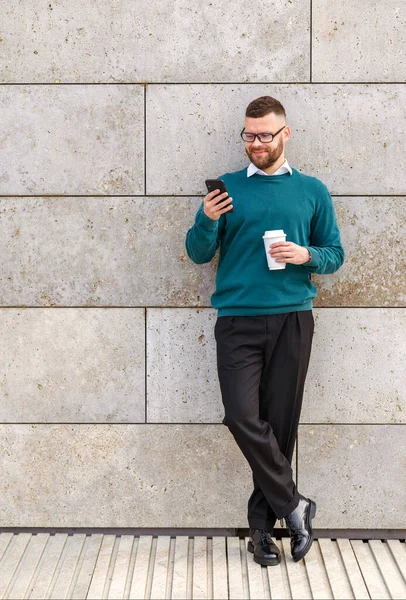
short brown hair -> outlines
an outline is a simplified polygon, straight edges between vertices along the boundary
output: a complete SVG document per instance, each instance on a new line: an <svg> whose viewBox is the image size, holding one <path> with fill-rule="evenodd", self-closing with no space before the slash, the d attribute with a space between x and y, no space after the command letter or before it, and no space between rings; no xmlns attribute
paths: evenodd
<svg viewBox="0 0 406 600"><path fill-rule="evenodd" d="M285 110L283 106L279 101L274 98L270 96L263 96L254 100L247 106L245 117L257 118L262 117L270 113L273 113L277 115L283 115L286 119L286 114Z"/></svg>

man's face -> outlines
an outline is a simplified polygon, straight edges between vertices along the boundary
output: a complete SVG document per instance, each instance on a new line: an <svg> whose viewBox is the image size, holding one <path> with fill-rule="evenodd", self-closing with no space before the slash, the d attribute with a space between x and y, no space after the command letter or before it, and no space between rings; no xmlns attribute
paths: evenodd
<svg viewBox="0 0 406 600"><path fill-rule="evenodd" d="M290 130L287 125L270 143L261 143L256 137L254 142L245 142L245 151L250 160L254 165L262 170L272 167L281 156L284 157L284 149L285 143L290 136ZM285 120L283 116L277 115L270 113L263 117L257 118L245 117L245 131L252 133L275 133L281 129L285 124Z"/></svg>

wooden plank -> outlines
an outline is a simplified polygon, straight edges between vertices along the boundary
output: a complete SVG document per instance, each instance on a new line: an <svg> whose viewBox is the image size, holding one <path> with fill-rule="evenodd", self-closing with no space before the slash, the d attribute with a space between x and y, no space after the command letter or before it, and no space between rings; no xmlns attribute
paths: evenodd
<svg viewBox="0 0 406 600"><path fill-rule="evenodd" d="M151 598L182 600L187 597L221 600L245 598L264 599L304 598L337 599L389 598L406 599L406 546L398 540L370 540L367 544L360 540L337 539L336 543L324 537L314 541L311 549L304 559L295 564L290 553L290 539L274 540L283 555L281 565L263 567L254 562L252 553L246 551L248 536L243 540L237 537L213 537L209 548L207 536L194 537L194 559L189 573L189 536L178 536L174 542L173 562L170 560L171 536L158 536L155 563L150 565L153 536L109 536L76 534L74 536L24 533L17 535L0 533L0 596L16 600L28 596L33 599L72 597L77 600L107 597L114 599L124 598L129 590L129 598L138 599L145 598L148 591L148 580L151 587ZM208 560L213 557L213 592L208 588L211 583L211 565ZM115 558L114 569L111 561Z"/></svg>
<svg viewBox="0 0 406 600"><path fill-rule="evenodd" d="M108 596L109 599L116 600L124 598L124 595L126 583L129 572L129 567L134 540L134 536L130 535L122 535L119 539L119 546L116 558L109 591Z"/></svg>
<svg viewBox="0 0 406 600"><path fill-rule="evenodd" d="M362 576L362 574L359 568L357 560L352 547L348 539L337 539L337 545L340 551L340 554L345 568L346 574L350 583L354 597L358 600L365 600L370 598L369 594Z"/></svg>
<svg viewBox="0 0 406 600"><path fill-rule="evenodd" d="M314 540L310 549L303 559L307 574L312 596L315 599L332 599L333 596L329 581L326 573L323 560L319 546L318 540Z"/></svg>
<svg viewBox="0 0 406 600"><path fill-rule="evenodd" d="M334 598L341 600L349 600L355 597L352 591L351 585L344 566L337 543L327 538L319 538L318 543L324 563L324 567L327 574Z"/></svg>
<svg viewBox="0 0 406 600"><path fill-rule="evenodd" d="M207 539L207 600L214 600L213 593L213 554L212 541L212 537Z"/></svg>
<svg viewBox="0 0 406 600"><path fill-rule="evenodd" d="M93 575L87 597L93 600L98 600L102 598L107 582L107 576L116 538L115 535L103 535L101 547L97 559Z"/></svg>
<svg viewBox="0 0 406 600"><path fill-rule="evenodd" d="M213 554L213 596L215 600L226 600L229 598L228 591L228 578L227 571L226 548L226 538L221 536L213 536L212 544Z"/></svg>
<svg viewBox="0 0 406 600"><path fill-rule="evenodd" d="M390 593L391 598L400 600L404 600L406 597L406 586L401 573L400 573L387 545L380 540L375 539L368 542L382 576Z"/></svg>
<svg viewBox="0 0 406 600"><path fill-rule="evenodd" d="M207 566L207 536L194 536L193 557L193 578L192 599L206 599L208 596L207 583L208 579Z"/></svg>
<svg viewBox="0 0 406 600"><path fill-rule="evenodd" d="M289 599L291 598L286 565L286 561L281 540L274 539L274 541L281 553L281 563L277 565L267 567L267 572L271 595L271 598L277 598L281 600Z"/></svg>
<svg viewBox="0 0 406 600"><path fill-rule="evenodd" d="M281 560L280 567L282 578L284 593L287 599L291 600L292 596L291 592L289 579L286 562L287 562L287 557L285 556L285 552L283 544L281 539L279 540L274 540L279 549L281 553ZM290 549L289 549L288 560L291 560Z"/></svg>
<svg viewBox="0 0 406 600"><path fill-rule="evenodd" d="M150 564L152 548L153 536L151 535L141 535L139 537L135 562L129 598L133 600L145 599L146 595L148 573Z"/></svg>
<svg viewBox="0 0 406 600"><path fill-rule="evenodd" d="M3 558L6 550L13 539L13 535L15 535L11 532L0 533L0 569L1 567L2 560Z"/></svg>
<svg viewBox="0 0 406 600"><path fill-rule="evenodd" d="M77 534L75 535L68 535L68 537L63 552L61 556L61 560L57 568L55 580L51 585L51 594L48 596L53 600L59 600L63 598L69 597L69 593L78 562L85 540L85 534Z"/></svg>
<svg viewBox="0 0 406 600"><path fill-rule="evenodd" d="M67 534L61 533L57 533L57 534L49 536L47 544L42 555L40 564L32 584L32 589L30 599L39 600L43 600L48 592L56 571L68 537Z"/></svg>
<svg viewBox="0 0 406 600"><path fill-rule="evenodd" d="M156 552L153 568L153 576L150 599L154 600L161 600L166 598L166 592L168 575L170 540L170 536L166 535L158 536Z"/></svg>
<svg viewBox="0 0 406 600"><path fill-rule="evenodd" d="M249 598L260 599L264 597L264 584L262 570L263 572L262 566L254 562L253 555L251 552L246 551L246 557L248 577ZM246 548L248 543L249 539L249 536L245 538L245 546Z"/></svg>
<svg viewBox="0 0 406 600"><path fill-rule="evenodd" d="M398 568L402 575L404 580L406 581L406 544L402 543L398 540L391 539L386 541L393 557L396 563Z"/></svg>
<svg viewBox="0 0 406 600"><path fill-rule="evenodd" d="M171 600L184 600L187 596L188 570L188 560L189 540L189 536L176 536L175 541L175 548L173 570L172 587Z"/></svg>
<svg viewBox="0 0 406 600"><path fill-rule="evenodd" d="M374 559L374 558L368 543L365 543L361 540L349 540L356 556L357 560L368 590L369 594L372 599L382 600L390 597L389 592Z"/></svg>
<svg viewBox="0 0 406 600"><path fill-rule="evenodd" d="M234 536L230 536L226 538L228 562L229 597L236 600L244 598L243 591L241 556L239 538Z"/></svg>
<svg viewBox="0 0 406 600"><path fill-rule="evenodd" d="M18 535L14 535L6 549L1 562L0 569L0 599L6 596L10 590L12 580L31 538L31 533L22 533Z"/></svg>
<svg viewBox="0 0 406 600"><path fill-rule="evenodd" d="M290 538L282 538L282 544L284 551L292 598L293 599L303 600L312 598L310 587L307 579L307 575L303 560L294 563L290 550Z"/></svg>
<svg viewBox="0 0 406 600"><path fill-rule="evenodd" d="M31 581L33 580L40 563L41 557L49 538L49 534L44 533L40 533L36 535L32 535L27 546L23 559L20 564L20 568L15 581L7 597L11 599L21 600L29 590Z"/></svg>
<svg viewBox="0 0 406 600"><path fill-rule="evenodd" d="M103 538L103 534L93 534L89 536L86 536L85 545L85 552L78 576L73 589L72 595L72 599L77 600L82 600L87 597L88 592L95 568L99 552L101 548Z"/></svg>

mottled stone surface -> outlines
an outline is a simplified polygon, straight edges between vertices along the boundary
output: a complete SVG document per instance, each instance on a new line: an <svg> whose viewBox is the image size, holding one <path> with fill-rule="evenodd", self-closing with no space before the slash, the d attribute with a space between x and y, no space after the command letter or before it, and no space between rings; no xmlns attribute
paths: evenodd
<svg viewBox="0 0 406 600"><path fill-rule="evenodd" d="M57 309L10 309L0 309L0 421L29 423L48 422L115 422L124 423L145 421L145 378L144 309L63 308Z"/></svg>
<svg viewBox="0 0 406 600"><path fill-rule="evenodd" d="M216 311L208 309L158 309L148 308L147 313L147 419L148 423L161 422L220 422L224 415L224 410L218 378L216 358L216 344L214 336L214 328L216 320Z"/></svg>
<svg viewBox="0 0 406 600"><path fill-rule="evenodd" d="M298 488L302 494L315 500L317 507L316 517L313 522L314 528L360 528L383 529L387 528L402 529L406 527L405 509L406 505L405 484L406 460L406 427L402 425L300 425L298 440L299 459L298 466Z"/></svg>
<svg viewBox="0 0 406 600"><path fill-rule="evenodd" d="M406 63L404 54L405 44L406 4L397 0L387 0L383 2L371 2L367 0L344 0L340 2L330 2L326 0L313 0L312 9L312 81L319 81L404 82L406 77Z"/></svg>
<svg viewBox="0 0 406 600"><path fill-rule="evenodd" d="M406 328L406 309L369 308L345 309L324 308L314 310L315 318L315 328L312 347L312 353L305 385L304 396L305 400L302 410L301 423L406 423L406 374L402 349L404 345L404 332Z"/></svg>
<svg viewBox="0 0 406 600"><path fill-rule="evenodd" d="M96 194L107 195L144 193L144 88L140 85L55 86L51 85L4 86L0 86L0 107L2 119L2 130L0 142L0 195L29 194Z"/></svg>
<svg viewBox="0 0 406 600"><path fill-rule="evenodd" d="M403 357L401 352L406 315L406 309L314 309L315 326L310 363L305 385L301 422L342 423L390 423L405 422L406 408L406 383ZM147 311L147 422L220 422L224 414L217 371L214 332L216 313L209 309L155 309Z"/></svg>
<svg viewBox="0 0 406 600"><path fill-rule="evenodd" d="M372 307L383 306L402 307L406 306L406 244L406 203L404 198L354 197L338 198L333 198L338 223L345 252L345 262L335 274L312 275L312 280L318 288L318 295L314 302L314 306Z"/></svg>
<svg viewBox="0 0 406 600"><path fill-rule="evenodd" d="M246 527L247 502L253 488L250 468L227 428L222 425L71 425L0 425L0 455L2 459L2 470L0 504L0 526L21 527Z"/></svg>
<svg viewBox="0 0 406 600"><path fill-rule="evenodd" d="M107 199L63 197L53 198L7 198L0 198L0 306L136 306L211 307L210 297L214 292L219 252L209 264L197 265L186 254L185 242L188 229L193 226L202 198L128 197L112 197ZM345 306L404 306L406 301L406 250L403 241L406 236L406 205L403 198L333 197L334 203L345 252L345 263L335 274L311 276L319 292L314 302L315 307Z"/></svg>
<svg viewBox="0 0 406 600"><path fill-rule="evenodd" d="M224 0L212 2L190 2L183 0L153 5L145 0L95 3L83 3L78 0L38 3L28 0L16 0L3 8L1 46L3 56L0 71L0 82L74 82L79 83L164 81L168 82L245 81L308 81L310 74L310 4L299 0L277 0L270 5L264 0L258 0L254 10L251 2L244 0L232 5Z"/></svg>
<svg viewBox="0 0 406 600"><path fill-rule="evenodd" d="M202 270L190 260L186 253L185 238L200 203L198 199L170 198L85 198L62 197L58 198L0 198L0 284L0 306L28 305L33 306L83 305L98 306L183 306L209 304L215 277L217 258Z"/></svg>
<svg viewBox="0 0 406 600"><path fill-rule="evenodd" d="M147 96L147 194L206 194L204 182L206 178L217 177L224 173L244 168L248 163L240 133L243 127L246 105L257 97L270 94L283 103L287 114L287 123L291 128L291 137L286 144L285 155L292 166L310 175L320 178L333 194L406 194L406 174L399 157L404 152L406 87L400 84L374 85L290 85L286 84L264 85L243 85L220 84L216 85L149 85Z"/></svg>

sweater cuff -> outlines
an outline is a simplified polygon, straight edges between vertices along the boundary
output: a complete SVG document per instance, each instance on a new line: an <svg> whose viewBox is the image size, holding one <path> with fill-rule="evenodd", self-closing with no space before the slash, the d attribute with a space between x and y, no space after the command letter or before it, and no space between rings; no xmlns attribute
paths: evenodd
<svg viewBox="0 0 406 600"><path fill-rule="evenodd" d="M302 264L302 266L307 267L318 267L320 262L320 257L317 251L314 247L308 246L303 246L309 251L311 255L311 259L307 262Z"/></svg>
<svg viewBox="0 0 406 600"><path fill-rule="evenodd" d="M199 214L198 223L202 228L207 230L214 231L218 226L218 220L214 220L208 217L204 212L205 211L201 211Z"/></svg>

